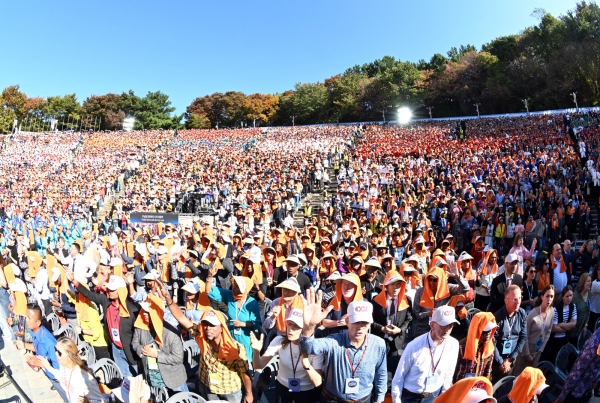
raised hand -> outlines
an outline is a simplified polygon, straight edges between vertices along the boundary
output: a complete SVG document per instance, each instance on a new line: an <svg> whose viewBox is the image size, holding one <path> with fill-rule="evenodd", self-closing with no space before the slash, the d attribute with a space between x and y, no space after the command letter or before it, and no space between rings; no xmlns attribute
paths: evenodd
<svg viewBox="0 0 600 403"><path fill-rule="evenodd" d="M253 332L250 332L250 344L251 348L255 351L259 351L262 349L264 342L264 336L261 332L259 340L257 339Z"/></svg>
<svg viewBox="0 0 600 403"><path fill-rule="evenodd" d="M312 287L306 290L306 298L303 297L304 301L304 326L303 333L312 333L315 327L322 322L333 308L332 304L322 311L321 308L323 293L320 289L316 295L316 301L315 298L315 289Z"/></svg>

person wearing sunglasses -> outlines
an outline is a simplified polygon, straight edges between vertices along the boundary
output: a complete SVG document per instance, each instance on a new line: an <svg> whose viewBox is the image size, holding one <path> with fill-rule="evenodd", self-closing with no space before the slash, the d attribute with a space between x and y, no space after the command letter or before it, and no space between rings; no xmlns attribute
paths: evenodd
<svg viewBox="0 0 600 403"><path fill-rule="evenodd" d="M54 368L44 356L35 356L37 359L33 366L41 367L57 378L66 394L69 403L102 403L105 401L103 396L100 391L98 383L84 361L79 357L77 345L70 338L64 337L58 340L54 348L59 367L58 369Z"/></svg>
<svg viewBox="0 0 600 403"><path fill-rule="evenodd" d="M525 277L522 288L523 295L522 299L521 306L525 311L527 313L529 313L534 305L536 299L538 295L538 286L536 278L536 274L537 272L535 266L529 266L525 271Z"/></svg>

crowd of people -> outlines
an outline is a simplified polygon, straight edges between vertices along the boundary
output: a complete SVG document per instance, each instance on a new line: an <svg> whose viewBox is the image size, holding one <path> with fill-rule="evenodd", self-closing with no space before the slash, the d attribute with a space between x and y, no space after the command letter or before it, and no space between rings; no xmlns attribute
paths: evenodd
<svg viewBox="0 0 600 403"><path fill-rule="evenodd" d="M599 162L597 148L600 133L597 117L545 116L470 120L457 136L453 121L420 122L405 126L383 125L167 131L104 133L17 134L6 140L0 159L5 181L0 184L0 267L0 331L20 349L33 352L25 357L32 368L44 371L65 402L151 402L163 391L169 395L192 390L209 400L250 403L268 395L272 383L277 401L366 402L531 402L551 391L559 402L584 402L596 392L600 374L600 239L592 211L597 208ZM162 224L149 228L129 222L130 212L196 212L199 207L214 210L217 218L199 217L188 225ZM559 351L569 343L578 351L565 381L555 390L538 365L546 360L555 365ZM111 359L125 377L119 388L95 377L80 351L85 342L99 359ZM513 375L515 384L505 396L493 396L493 384ZM199 348L198 367L191 369L185 357L190 341ZM306 194L318 192L323 202L317 211L301 201ZM56 324L75 330L66 337L54 338ZM293 213L301 208L305 220L302 226L294 226ZM111 207L101 219L98 211L110 200ZM337 192L327 192L329 182L337 183Z"/></svg>

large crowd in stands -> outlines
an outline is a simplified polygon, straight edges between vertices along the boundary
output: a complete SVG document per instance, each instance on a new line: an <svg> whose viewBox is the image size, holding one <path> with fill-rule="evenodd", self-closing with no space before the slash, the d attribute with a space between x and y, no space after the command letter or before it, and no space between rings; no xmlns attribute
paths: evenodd
<svg viewBox="0 0 600 403"><path fill-rule="evenodd" d="M43 370L65 402L160 402L170 395L192 391L206 399L233 402L468 402L585 402L600 391L600 240L597 217L600 176L598 115L581 115L546 115L472 120L461 126L454 121L415 122L408 125L330 125L286 128L74 133L18 133L6 138L0 154L0 324L3 339L28 352L25 359L34 371ZM130 221L130 212L198 213L200 209L214 210L215 219L201 215L190 224L143 226ZM96 371L113 364L123 376L115 381ZM319 209L301 199L316 192L321 202ZM304 220L300 226L292 218L299 209ZM510 381L509 389L492 387Z"/></svg>

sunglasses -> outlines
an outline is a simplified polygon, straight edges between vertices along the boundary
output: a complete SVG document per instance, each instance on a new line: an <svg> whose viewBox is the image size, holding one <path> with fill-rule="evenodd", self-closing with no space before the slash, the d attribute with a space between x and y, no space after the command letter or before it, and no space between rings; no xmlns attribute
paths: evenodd
<svg viewBox="0 0 600 403"><path fill-rule="evenodd" d="M551 263L548 262L544 263L544 266L549 266L550 264Z"/></svg>
<svg viewBox="0 0 600 403"><path fill-rule="evenodd" d="M536 270L530 270L529 273L536 274Z"/></svg>
<svg viewBox="0 0 600 403"><path fill-rule="evenodd" d="M55 347L55 349L54 347L56 353L59 357L63 357L62 356L63 353Z"/></svg>

